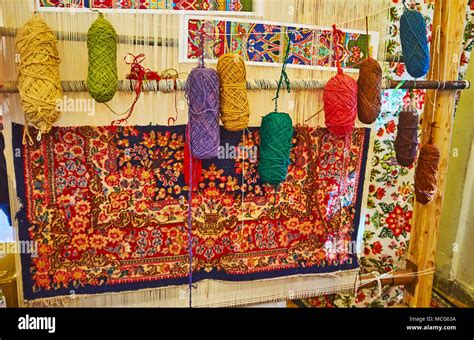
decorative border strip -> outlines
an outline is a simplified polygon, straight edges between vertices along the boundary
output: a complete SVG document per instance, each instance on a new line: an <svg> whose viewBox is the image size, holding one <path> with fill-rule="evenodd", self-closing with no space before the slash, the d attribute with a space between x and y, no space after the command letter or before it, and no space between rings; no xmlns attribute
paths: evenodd
<svg viewBox="0 0 474 340"><path fill-rule="evenodd" d="M261 16L263 11L262 4L262 0L145 0L45 0L36 0L37 4L38 10L44 12L65 12L74 13L89 12L92 10L99 10L106 13L128 13L171 14L189 13L196 14L230 15Z"/></svg>
<svg viewBox="0 0 474 340"><path fill-rule="evenodd" d="M205 32L204 50L206 62L216 62L219 56L226 53L240 54L248 65L265 66L279 66L282 62L284 48L288 38L291 45L288 67L304 68L328 70L336 70L332 41L332 28L328 27L266 21L259 21L252 19L228 18L209 16L184 15L180 20L180 34L179 41L180 51L179 58L180 62L196 62L201 55L200 44L201 31ZM348 71L357 71L357 64L364 59L367 53L367 36L364 31L343 29L344 36L338 50L342 52L341 61L342 67ZM369 43L372 57L377 59L379 36L378 32L369 31Z"/></svg>

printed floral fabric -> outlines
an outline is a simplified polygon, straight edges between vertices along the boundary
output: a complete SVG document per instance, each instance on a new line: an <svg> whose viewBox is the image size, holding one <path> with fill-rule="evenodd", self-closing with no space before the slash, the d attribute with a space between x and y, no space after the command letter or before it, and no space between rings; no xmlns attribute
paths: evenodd
<svg viewBox="0 0 474 340"><path fill-rule="evenodd" d="M23 152L16 160L18 194L25 208L19 213L20 239L38 242L38 256L22 255L24 290L26 299L64 295L72 289L78 294L129 290L187 283L189 267L188 242L188 190L183 180L184 127L89 127L55 128L32 146L21 146L23 126L13 125L14 147ZM326 129L296 127L287 180L278 189L262 184L257 173L259 134L255 127L245 133L221 131L220 157L203 162L202 178L191 195L192 221L193 279L250 280L308 273L329 272L359 267L356 256L349 251L354 250L360 209L362 183L367 149L368 129L357 129L348 140L334 138Z"/></svg>
<svg viewBox="0 0 474 340"><path fill-rule="evenodd" d="M253 12L253 0L40 0L40 6L46 9L51 8L90 8L113 9L142 9L151 10L156 9L167 10L171 9L175 10L192 11L215 11L238 12Z"/></svg>
<svg viewBox="0 0 474 340"><path fill-rule="evenodd" d="M231 21L193 18L187 18L187 40L182 47L186 57L186 61L194 61L202 55L201 48L201 31L206 32L205 39L213 43L205 43L205 59L216 60L221 54L229 53L241 55L245 61L260 63L282 63L286 46L290 42L290 52L288 62L291 65L326 67L336 67L336 59L334 54L336 49L342 68L354 68L356 64L365 58L367 54L367 35L363 34L344 32L335 49L333 45L333 31L316 28L303 28L296 26L288 26L277 24L268 24L235 19Z"/></svg>
<svg viewBox="0 0 474 340"><path fill-rule="evenodd" d="M384 273L404 267L412 223L413 207L413 199L414 167L405 168L397 165L393 145L396 134L396 126L398 122L398 115L402 107L402 103L406 103L410 97L407 91L397 90L383 91L382 97L383 101L382 112L374 127L375 136L370 177L368 202L362 204L365 208L364 249L363 256L359 259L362 272ZM376 289L361 289L355 294L340 294L297 301L301 305L312 307L385 307L400 303L403 297L403 287L385 287L379 297ZM392 0L393 6L390 11L390 23L386 45L387 55L396 56L401 54L401 48L399 40L399 20L404 8L401 0ZM469 0L467 7L466 25L459 77L462 80L466 72L472 48L472 37L471 32L474 7ZM385 64L385 75L390 79L413 79L408 74L403 63L394 61ZM433 29L431 22L434 12L434 5L432 1L415 1L417 9L427 18L427 32L430 42ZM417 111L422 114L425 102L425 90L413 90Z"/></svg>

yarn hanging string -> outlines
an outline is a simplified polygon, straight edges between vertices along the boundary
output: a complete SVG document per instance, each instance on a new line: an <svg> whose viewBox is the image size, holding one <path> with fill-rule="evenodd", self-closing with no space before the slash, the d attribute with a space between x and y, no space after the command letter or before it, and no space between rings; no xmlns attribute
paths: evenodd
<svg viewBox="0 0 474 340"><path fill-rule="evenodd" d="M438 175L438 170L440 158L440 150L433 142L433 138L431 134L429 142L420 149L417 166L415 170L415 195L418 202L424 205L431 203L435 196L437 191Z"/></svg>
<svg viewBox="0 0 474 340"><path fill-rule="evenodd" d="M402 50L403 58L407 71L412 77L417 78L425 76L429 70L430 64L430 53L428 44L427 31L425 19L421 13L416 10L409 9L404 0L403 3L405 8L400 20L400 39Z"/></svg>
<svg viewBox="0 0 474 340"><path fill-rule="evenodd" d="M58 108L59 101L62 97L61 84L59 74L59 65L60 61L56 37L50 28L46 23L39 15L35 14L19 31L16 40L16 51L20 57L18 68L18 87L22 105L25 116L25 126L23 138L23 144L26 144L26 137L30 138L28 143L33 144L33 141L29 131L29 125L38 129L37 140L41 139L41 135L50 131L51 127L58 119L60 115Z"/></svg>
<svg viewBox="0 0 474 340"><path fill-rule="evenodd" d="M217 71L219 75L220 85L220 103L221 119L225 129L229 131L239 131L247 128L249 121L250 111L246 88L246 71L245 64L241 56L232 54L225 54L219 57L217 65Z"/></svg>
<svg viewBox="0 0 474 340"><path fill-rule="evenodd" d="M204 66L204 61L202 56L199 66L193 69L189 75L185 87L185 92L189 108L188 112L189 120L188 124L190 133L191 152L193 156L199 159L209 159L217 157L220 140L219 111L219 77L216 71ZM204 36L202 33L201 38L201 44L203 44Z"/></svg>
<svg viewBox="0 0 474 340"><path fill-rule="evenodd" d="M368 28L368 17L366 17L367 57L360 65L359 76L357 83L358 89L358 96L357 101L358 107L357 111L359 120L365 124L372 124L378 117L381 111L381 98L382 76L382 70L377 60L370 57L369 35Z"/></svg>
<svg viewBox="0 0 474 340"><path fill-rule="evenodd" d="M338 73L328 81L323 92L323 99L325 115L325 122L326 126L330 132L337 136L346 136L352 132L355 126L355 121L357 114L357 82L349 76L344 74L341 67L340 54L338 46L343 33L333 25L334 49Z"/></svg>
<svg viewBox="0 0 474 340"><path fill-rule="evenodd" d="M263 117L260 132L260 159L258 168L259 174L263 182L274 186L276 191L279 184L285 181L287 175L288 167L290 163L290 153L292 146L292 138L294 130L291 118L287 113L282 112L278 112L278 100L281 87L285 83L288 92L290 92L290 82L286 70L290 47L290 39L288 39L287 47L284 56L284 61L282 67L280 78L274 99L275 103L275 111L270 113Z"/></svg>
<svg viewBox="0 0 474 340"><path fill-rule="evenodd" d="M104 103L111 112L118 116L126 115L125 117L113 121L112 125L124 125L128 124L128 120L133 113L136 104L141 96L144 82L155 81L158 83L161 79L172 79L176 84L176 80L178 77L178 72L173 69L167 69L160 74L147 68L144 68L141 64L145 59L145 54L140 54L135 56L131 53L127 53L124 58L125 63L131 66L131 72L125 77L127 79L135 81L134 89L135 97L130 107L124 113L117 113L106 103Z"/></svg>
<svg viewBox="0 0 474 340"><path fill-rule="evenodd" d="M94 22L89 29L87 35L87 42L89 61L87 85L90 94L98 103L104 103L110 101L116 93L118 76L117 73L117 44L118 40L116 31L110 22L104 18L103 14L99 12L99 16Z"/></svg>
<svg viewBox="0 0 474 340"><path fill-rule="evenodd" d="M397 127L397 135L394 144L397 161L399 165L406 167L411 166L414 162L416 158L418 147L418 132L419 116L411 101L410 105L406 109L401 111L399 115L399 119Z"/></svg>

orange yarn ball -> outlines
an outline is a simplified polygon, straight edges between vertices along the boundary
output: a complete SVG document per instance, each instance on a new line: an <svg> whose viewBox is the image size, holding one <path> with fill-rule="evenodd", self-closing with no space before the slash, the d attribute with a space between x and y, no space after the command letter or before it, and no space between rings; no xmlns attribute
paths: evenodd
<svg viewBox="0 0 474 340"><path fill-rule="evenodd" d="M344 74L340 69L338 74L330 79L324 88L323 97L325 116L325 124L329 131L335 135L341 137L346 136L352 132L355 126L355 122L357 114L357 94L358 90L356 80Z"/></svg>

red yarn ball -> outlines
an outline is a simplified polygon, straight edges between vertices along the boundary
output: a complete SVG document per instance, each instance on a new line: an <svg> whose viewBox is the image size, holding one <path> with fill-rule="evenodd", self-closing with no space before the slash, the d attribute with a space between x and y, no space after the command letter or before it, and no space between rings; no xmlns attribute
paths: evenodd
<svg viewBox="0 0 474 340"><path fill-rule="evenodd" d="M337 75L330 79L324 88L323 97L325 116L325 122L326 126L330 132L337 136L342 137L352 133L355 126L355 122L357 115L357 94L358 90L356 80L349 76L344 74L340 70Z"/></svg>

